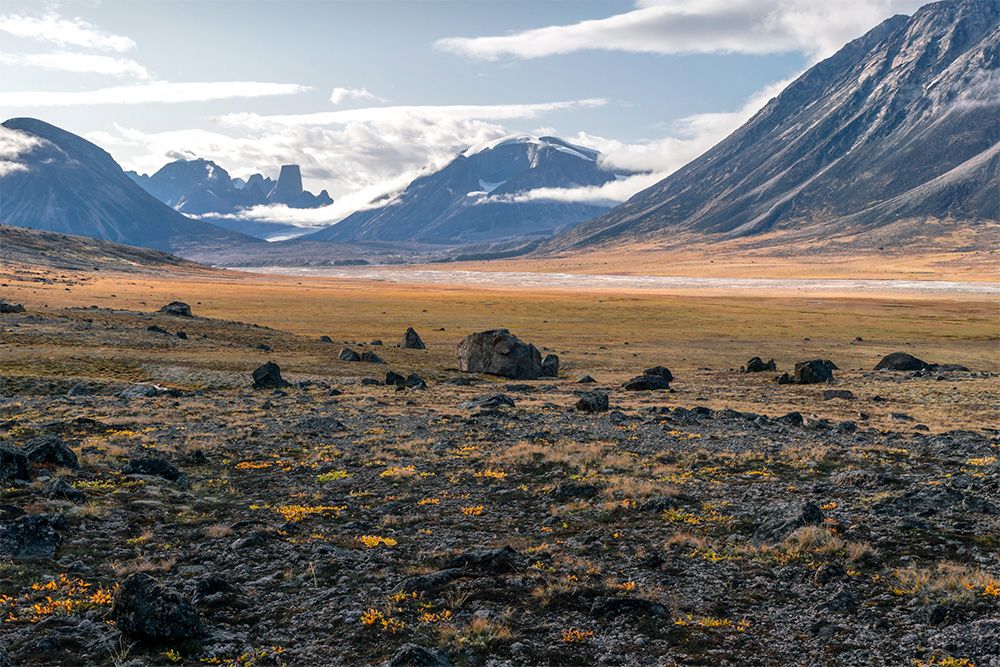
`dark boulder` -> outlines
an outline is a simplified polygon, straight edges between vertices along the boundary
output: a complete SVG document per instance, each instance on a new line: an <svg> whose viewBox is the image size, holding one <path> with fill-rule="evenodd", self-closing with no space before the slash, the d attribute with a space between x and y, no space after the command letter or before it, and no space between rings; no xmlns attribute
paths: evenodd
<svg viewBox="0 0 1000 667"><path fill-rule="evenodd" d="M820 507L811 501L786 503L773 508L765 519L754 532L753 539L756 543L766 543L780 542L793 532L798 529L808 525L819 525L823 522L824 516Z"/></svg>
<svg viewBox="0 0 1000 667"><path fill-rule="evenodd" d="M47 482L43 488L42 493L46 498L65 500L75 503L83 502L86 498L86 494L70 484L63 478L52 478Z"/></svg>
<svg viewBox="0 0 1000 667"><path fill-rule="evenodd" d="M31 478L31 468L25 453L19 449L0 443L0 483L5 483L17 480L29 481Z"/></svg>
<svg viewBox="0 0 1000 667"><path fill-rule="evenodd" d="M186 303L178 301L174 301L166 305L159 309L160 314L183 317L193 317L190 306Z"/></svg>
<svg viewBox="0 0 1000 667"><path fill-rule="evenodd" d="M458 346L458 359L459 367L463 372L492 374L514 379L532 380L540 378L542 371L542 362L540 353L534 345L522 342L505 328L470 334Z"/></svg>
<svg viewBox="0 0 1000 667"><path fill-rule="evenodd" d="M644 370L643 374L647 376L660 377L664 379L668 382L671 382L675 379L671 371L667 368L663 366L655 366Z"/></svg>
<svg viewBox="0 0 1000 667"><path fill-rule="evenodd" d="M0 314L6 314L21 313L26 311L23 305L0 300Z"/></svg>
<svg viewBox="0 0 1000 667"><path fill-rule="evenodd" d="M319 337L319 341L325 343L331 344L334 342L332 338L328 335L322 335Z"/></svg>
<svg viewBox="0 0 1000 667"><path fill-rule="evenodd" d="M290 383L282 378L280 368L276 363L269 361L253 371L252 376L254 388L263 389L277 389L290 386Z"/></svg>
<svg viewBox="0 0 1000 667"><path fill-rule="evenodd" d="M404 386L407 388L421 390L427 390L427 383L418 375L412 372L405 380Z"/></svg>
<svg viewBox="0 0 1000 667"><path fill-rule="evenodd" d="M775 378L775 382L780 385L788 384L792 383L792 378L786 371L779 376Z"/></svg>
<svg viewBox="0 0 1000 667"><path fill-rule="evenodd" d="M152 325L147 327L147 331L150 332L163 335L173 335L169 331L157 325Z"/></svg>
<svg viewBox="0 0 1000 667"><path fill-rule="evenodd" d="M491 395L481 396L464 402L459 405L460 409L473 410L479 409L486 410L495 410L499 408L512 408L516 406L514 400L505 394L496 393Z"/></svg>
<svg viewBox="0 0 1000 667"><path fill-rule="evenodd" d="M928 369L930 365L918 358L905 352L895 352L883 357L874 368L874 370L901 371L915 371Z"/></svg>
<svg viewBox="0 0 1000 667"><path fill-rule="evenodd" d="M371 351L364 351L360 357L360 361L370 363L383 364L387 363L383 359L373 352Z"/></svg>
<svg viewBox="0 0 1000 667"><path fill-rule="evenodd" d="M527 565L525 559L515 550L508 546L495 549L474 549L468 550L448 560L444 565L444 569L461 569L470 574L487 575L505 574L523 571Z"/></svg>
<svg viewBox="0 0 1000 667"><path fill-rule="evenodd" d="M0 558L27 559L50 559L55 557L62 543L62 538L56 528L62 525L62 520L44 515L26 515L0 522Z"/></svg>
<svg viewBox="0 0 1000 667"><path fill-rule="evenodd" d="M160 457L145 457L132 460L121 469L124 474L134 475L155 476L172 481L176 481L182 477L182 473L171 463L165 459Z"/></svg>
<svg viewBox="0 0 1000 667"><path fill-rule="evenodd" d="M776 371L776 365L774 360L772 359L765 363L761 357L757 357L755 356L749 360L743 370L745 373L754 373L770 371Z"/></svg>
<svg viewBox="0 0 1000 667"><path fill-rule="evenodd" d="M118 630L130 638L150 643L185 640L199 637L205 634L201 619L195 607L177 592L165 586L146 573L135 573L126 578L115 594L109 617L116 622Z"/></svg>
<svg viewBox="0 0 1000 667"><path fill-rule="evenodd" d="M66 467L72 469L79 469L78 457L57 434L47 434L31 440L23 446L25 454L30 462L37 465L43 465L59 467Z"/></svg>
<svg viewBox="0 0 1000 667"><path fill-rule="evenodd" d="M415 349L422 350L426 349L426 346L417 332L410 326L404 333L402 339L400 347L404 349Z"/></svg>
<svg viewBox="0 0 1000 667"><path fill-rule="evenodd" d="M582 499L587 500L595 498L599 492L597 485L567 481L559 484L547 494L549 498L555 501L563 502Z"/></svg>
<svg viewBox="0 0 1000 667"><path fill-rule="evenodd" d="M839 369L832 361L818 359L796 363L792 379L795 384L811 384L829 382L834 379L833 371Z"/></svg>
<svg viewBox="0 0 1000 667"><path fill-rule="evenodd" d="M852 400L856 397L851 390L841 390L833 389L831 390L825 390L822 395L823 401L837 399Z"/></svg>
<svg viewBox="0 0 1000 667"><path fill-rule="evenodd" d="M633 378L623 385L624 389L630 391L665 390L670 389L669 382L665 377L654 375L641 375Z"/></svg>
<svg viewBox="0 0 1000 667"><path fill-rule="evenodd" d="M595 384L597 383L596 379L589 375L583 375L576 380L576 383L581 384Z"/></svg>
<svg viewBox="0 0 1000 667"><path fill-rule="evenodd" d="M342 361L353 362L357 362L361 361L361 356L355 351L347 347L341 349L338 355L338 359Z"/></svg>
<svg viewBox="0 0 1000 667"><path fill-rule="evenodd" d="M669 610L665 605L651 600L640 598L628 598L598 597L593 603L591 610L591 615L599 618L612 619L621 616L630 616L638 618L659 619L669 618L670 614Z"/></svg>
<svg viewBox="0 0 1000 667"><path fill-rule="evenodd" d="M594 391L596 392L588 392L582 395L575 405L576 409L580 411L590 413L603 412L609 410L609 398L607 393Z"/></svg>
<svg viewBox="0 0 1000 667"><path fill-rule="evenodd" d="M554 354L547 354L542 361L541 372L540 376L553 378L558 377L560 361L558 355Z"/></svg>
<svg viewBox="0 0 1000 667"><path fill-rule="evenodd" d="M396 386L401 387L405 386L406 378L400 374L390 370L386 373L385 382L385 386Z"/></svg>
<svg viewBox="0 0 1000 667"><path fill-rule="evenodd" d="M411 643L407 643L400 647L392 657L382 663L381 667L450 667L451 663L440 652L422 647Z"/></svg>

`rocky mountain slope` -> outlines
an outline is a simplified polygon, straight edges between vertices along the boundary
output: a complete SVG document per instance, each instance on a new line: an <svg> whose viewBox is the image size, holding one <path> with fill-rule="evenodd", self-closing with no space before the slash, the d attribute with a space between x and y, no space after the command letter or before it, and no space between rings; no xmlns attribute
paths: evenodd
<svg viewBox="0 0 1000 667"><path fill-rule="evenodd" d="M190 219L160 202L133 182L108 153L78 136L39 120L30 118L14 118L3 123L3 127L24 149L0 174L0 223L10 225L92 237L124 244L179 252L186 248L222 247L256 240L238 233L227 231L206 222Z"/></svg>
<svg viewBox="0 0 1000 667"><path fill-rule="evenodd" d="M381 207L357 212L336 224L305 237L311 240L357 241L361 240L410 241L437 243L474 242L514 237L548 235L598 215L609 207L594 204L525 199L524 193L540 188L563 188L600 185L615 179L615 174L599 167L597 151L573 145L554 137L535 137L517 135L466 150L443 168L413 181L397 198Z"/></svg>
<svg viewBox="0 0 1000 667"><path fill-rule="evenodd" d="M258 173L245 180L233 179L227 171L211 160L200 159L178 160L166 165L150 176L126 171L128 176L153 196L180 212L193 215L217 213L223 214L258 205L281 204L294 208L316 208L334 203L325 189L318 196L304 190L299 165L282 165L277 182Z"/></svg>
<svg viewBox="0 0 1000 667"><path fill-rule="evenodd" d="M550 251L638 241L663 241L678 232L692 232L713 238L750 235L771 230L811 228L818 237L906 220L946 219L964 224L1000 218L1000 130L996 72L1000 59L1000 4L995 0L953 0L926 5L911 17L894 16L806 72L736 132L693 162L608 213L557 238L548 247Z"/></svg>

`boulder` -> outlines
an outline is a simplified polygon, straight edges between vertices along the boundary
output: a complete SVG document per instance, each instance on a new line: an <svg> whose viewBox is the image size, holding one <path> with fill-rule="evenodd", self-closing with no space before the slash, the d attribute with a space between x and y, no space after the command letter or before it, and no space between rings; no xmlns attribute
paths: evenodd
<svg viewBox="0 0 1000 667"><path fill-rule="evenodd" d="M489 549L472 549L465 551L450 559L444 565L444 569L463 569L466 573L481 575L493 575L513 573L526 569L527 564L524 558L515 550L507 545L501 548Z"/></svg>
<svg viewBox="0 0 1000 667"><path fill-rule="evenodd" d="M361 356L355 351L347 347L341 349L338 355L338 359L342 361L351 362L357 362L361 361Z"/></svg>
<svg viewBox="0 0 1000 667"><path fill-rule="evenodd" d="M35 464L76 469L80 467L77 456L58 435L48 434L32 439L22 447L29 461Z"/></svg>
<svg viewBox="0 0 1000 667"><path fill-rule="evenodd" d="M19 449L0 443L0 483L8 483L17 480L29 481L31 478L31 468L25 453Z"/></svg>
<svg viewBox="0 0 1000 667"><path fill-rule="evenodd" d="M819 525L823 522L824 516L820 507L811 501L792 502L779 505L773 508L765 519L754 532L753 539L756 543L772 542L780 542L793 532L798 529L808 525Z"/></svg>
<svg viewBox="0 0 1000 667"><path fill-rule="evenodd" d="M669 380L661 376L644 374L633 378L623 385L624 389L630 391L659 390L665 390L670 389Z"/></svg>
<svg viewBox="0 0 1000 667"><path fill-rule="evenodd" d="M592 413L608 411L609 407L609 399L608 394L601 392L587 392L581 396L575 405L576 409L582 412Z"/></svg>
<svg viewBox="0 0 1000 667"><path fill-rule="evenodd" d="M147 327L147 331L150 332L163 335L173 335L169 331L157 325L152 325Z"/></svg>
<svg viewBox="0 0 1000 667"><path fill-rule="evenodd" d="M55 557L62 543L62 538L56 527L61 521L45 515L25 515L9 520L0 522L0 558L27 559L50 559Z"/></svg>
<svg viewBox="0 0 1000 667"><path fill-rule="evenodd" d="M576 383L581 384L593 384L597 383L596 379L589 375L583 375L576 380Z"/></svg>
<svg viewBox="0 0 1000 667"><path fill-rule="evenodd" d="M56 477L49 480L43 488L42 493L46 498L66 500L76 503L83 502L86 498L86 494L68 483L65 479Z"/></svg>
<svg viewBox="0 0 1000 667"><path fill-rule="evenodd" d="M664 378L668 382L673 382L674 377L669 369L663 366L656 366L651 368L647 368L643 373L644 375Z"/></svg>
<svg viewBox="0 0 1000 667"><path fill-rule="evenodd" d="M370 363L383 364L387 363L383 359L373 352L369 351L364 351L360 357L360 361Z"/></svg>
<svg viewBox="0 0 1000 667"><path fill-rule="evenodd" d="M471 334L458 345L458 357L459 367L463 372L492 374L514 379L538 379L542 372L541 355L535 346L521 341L506 329L498 329Z"/></svg>
<svg viewBox="0 0 1000 667"><path fill-rule="evenodd" d="M554 378L558 376L560 361L558 355L554 354L547 354L542 361L540 376Z"/></svg>
<svg viewBox="0 0 1000 667"><path fill-rule="evenodd" d="M205 634L200 616L194 606L177 592L165 586L148 574L142 572L129 575L115 593L109 616L116 624L119 631L133 639L152 643L185 640L199 637Z"/></svg>
<svg viewBox="0 0 1000 667"><path fill-rule="evenodd" d="M930 365L918 358L905 352L895 352L883 357L874 368L874 370L903 371L915 371L927 369Z"/></svg>
<svg viewBox="0 0 1000 667"><path fill-rule="evenodd" d="M182 473L171 463L162 457L155 457L151 456L141 458L133 459L121 469L123 473L133 475L156 476L172 481L176 481L182 477Z"/></svg>
<svg viewBox="0 0 1000 667"><path fill-rule="evenodd" d="M0 314L5 314L20 313L25 312L23 305L0 300Z"/></svg>
<svg viewBox="0 0 1000 667"><path fill-rule="evenodd" d="M254 370L252 374L253 383L253 387L259 389L277 389L290 386L290 383L282 378L280 368L276 363L270 361Z"/></svg>
<svg viewBox="0 0 1000 667"><path fill-rule="evenodd" d="M414 373L412 373L406 377L404 384L406 388L422 390L427 390L427 383L418 375Z"/></svg>
<svg viewBox="0 0 1000 667"><path fill-rule="evenodd" d="M792 381L797 384L811 384L829 382L834 379L832 370L838 370L838 368L832 361L828 360L817 359L796 363L792 377Z"/></svg>
<svg viewBox="0 0 1000 667"><path fill-rule="evenodd" d="M159 311L162 314L181 317L193 317L190 306L186 303L178 301L174 301L160 308Z"/></svg>
<svg viewBox="0 0 1000 667"><path fill-rule="evenodd" d="M406 378L400 374L390 370L386 373L385 382L385 386L396 386L401 387L406 385Z"/></svg>
<svg viewBox="0 0 1000 667"><path fill-rule="evenodd" d="M482 409L489 410L495 410L499 408L511 407L515 407L515 401L505 394L496 393L491 395L481 396L464 402L459 405L460 408L468 410Z"/></svg>
<svg viewBox="0 0 1000 667"><path fill-rule="evenodd" d="M745 373L754 373L770 371L776 371L776 365L774 360L772 359L765 363L761 357L757 357L755 356L749 360L743 370Z"/></svg>
<svg viewBox="0 0 1000 667"><path fill-rule="evenodd" d="M328 335L322 335L319 337L319 341L324 343L328 343L332 344L334 342L330 336Z"/></svg>
<svg viewBox="0 0 1000 667"><path fill-rule="evenodd" d="M855 396L851 390L843 390L833 389L831 390L825 390L822 395L823 401L837 399L851 400L855 398Z"/></svg>
<svg viewBox="0 0 1000 667"><path fill-rule="evenodd" d="M382 663L381 667L450 667L451 663L440 652L411 643L403 644L391 657Z"/></svg>
<svg viewBox="0 0 1000 667"><path fill-rule="evenodd" d="M141 383L129 386L119 392L116 396L127 401L139 398L149 398L158 396L167 392L164 388L151 384L145 384Z"/></svg>
<svg viewBox="0 0 1000 667"><path fill-rule="evenodd" d="M418 333L410 326L404 333L402 339L400 347L404 349L413 349L424 350L426 347Z"/></svg>

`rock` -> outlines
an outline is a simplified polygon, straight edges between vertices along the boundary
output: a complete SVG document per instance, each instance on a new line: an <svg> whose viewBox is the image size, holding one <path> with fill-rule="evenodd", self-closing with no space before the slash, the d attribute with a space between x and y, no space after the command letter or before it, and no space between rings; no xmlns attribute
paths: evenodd
<svg viewBox="0 0 1000 667"><path fill-rule="evenodd" d="M785 503L772 509L767 517L754 532L753 539L755 543L774 542L779 542L796 530L807 525L818 525L822 523L824 516L819 506L810 501Z"/></svg>
<svg viewBox="0 0 1000 667"><path fill-rule="evenodd" d="M794 411L776 418L775 421L794 426L802 426L804 423L804 419L800 412Z"/></svg>
<svg viewBox="0 0 1000 667"><path fill-rule="evenodd" d="M0 314L7 314L20 313L25 312L25 308L20 304L11 303L4 300L0 300Z"/></svg>
<svg viewBox="0 0 1000 667"><path fill-rule="evenodd" d="M72 469L79 469L78 457L64 442L57 434L47 434L31 440L23 446L25 454L30 462L39 465L46 465L58 467L66 467Z"/></svg>
<svg viewBox="0 0 1000 667"><path fill-rule="evenodd" d="M405 380L404 384L406 388L421 390L427 390L427 383L418 375L412 372Z"/></svg>
<svg viewBox="0 0 1000 667"><path fill-rule="evenodd" d="M655 366L644 370L643 375L648 376L664 378L667 382L671 382L675 379L671 371L667 368L663 366Z"/></svg>
<svg viewBox="0 0 1000 667"><path fill-rule="evenodd" d="M256 350L257 349L261 351L268 352L272 351L272 347L266 344L261 343L256 346Z"/></svg>
<svg viewBox="0 0 1000 667"><path fill-rule="evenodd" d="M330 336L328 335L322 335L319 337L319 341L324 343L328 343L332 344L334 342Z"/></svg>
<svg viewBox="0 0 1000 667"><path fill-rule="evenodd" d="M609 399L608 394L601 392L587 392L580 397L575 406L577 410L589 413L603 412L609 410Z"/></svg>
<svg viewBox="0 0 1000 667"><path fill-rule="evenodd" d="M598 597L594 602L590 611L592 616L607 619L612 619L624 615L647 618L669 618L670 614L669 609L664 605L654 601L641 598L628 598Z"/></svg>
<svg viewBox="0 0 1000 667"><path fill-rule="evenodd" d="M515 407L515 400L504 394L497 393L483 396L460 403L459 407L466 410L474 410L478 409L493 410L500 408Z"/></svg>
<svg viewBox="0 0 1000 667"><path fill-rule="evenodd" d="M400 374L390 370L386 373L385 384L387 386L398 386L400 387L405 386L406 378Z"/></svg>
<svg viewBox="0 0 1000 667"><path fill-rule="evenodd" d="M535 346L521 341L505 328L470 334L458 345L458 359L459 367L463 372L492 374L514 379L534 380L540 378L542 371L541 355Z"/></svg>
<svg viewBox="0 0 1000 667"><path fill-rule="evenodd" d="M29 481L31 478L31 469L27 457L24 452L19 449L0 443L0 483L8 483L16 480Z"/></svg>
<svg viewBox="0 0 1000 667"><path fill-rule="evenodd" d="M394 592L411 593L415 592L426 593L435 593L444 589L452 582L468 574L461 568L448 568L422 575L415 575L407 578L394 588Z"/></svg>
<svg viewBox="0 0 1000 667"><path fill-rule="evenodd" d="M630 391L659 390L666 390L670 388L669 383L664 377L652 375L641 375L633 378L623 385L624 389Z"/></svg>
<svg viewBox="0 0 1000 667"><path fill-rule="evenodd" d="M450 667L450 662L441 653L411 643L407 643L400 647L392 657L382 663L382 667Z"/></svg>
<svg viewBox="0 0 1000 667"><path fill-rule="evenodd" d="M45 497L55 499L62 499L77 503L83 502L86 498L86 494L70 484L63 478L53 478L47 482L43 488L42 492Z"/></svg>
<svg viewBox="0 0 1000 667"><path fill-rule="evenodd" d="M596 379L589 375L583 375L576 380L576 384L593 384L597 383Z"/></svg>
<svg viewBox="0 0 1000 667"><path fill-rule="evenodd" d="M169 331L159 326L155 325L147 326L147 331L150 332L159 334L164 335L172 335Z"/></svg>
<svg viewBox="0 0 1000 667"><path fill-rule="evenodd" d="M752 357L747 363L743 370L745 373L754 373L770 371L776 371L776 365L774 360L772 359L765 363L761 357Z"/></svg>
<svg viewBox="0 0 1000 667"><path fill-rule="evenodd" d="M360 380L360 384L363 386L378 386L382 384L378 379L369 377L365 377Z"/></svg>
<svg viewBox="0 0 1000 667"><path fill-rule="evenodd" d="M832 361L819 359L796 363L792 380L796 384L813 384L833 381L834 377L832 371L839 369Z"/></svg>
<svg viewBox="0 0 1000 667"><path fill-rule="evenodd" d="M404 349L412 349L425 350L426 346L417 332L410 326L404 333L400 347Z"/></svg>
<svg viewBox="0 0 1000 667"><path fill-rule="evenodd" d="M361 361L361 356L355 351L347 347L341 349L338 355L338 359L342 361L351 362L357 362Z"/></svg>
<svg viewBox="0 0 1000 667"><path fill-rule="evenodd" d="M71 397L88 396L93 395L94 392L87 386L81 383L78 383L73 385L67 393L67 396Z"/></svg>
<svg viewBox="0 0 1000 667"><path fill-rule="evenodd" d="M253 387L259 389L277 389L290 386L290 383L282 378L280 368L276 363L270 361L254 370L252 374L253 383Z"/></svg>
<svg viewBox="0 0 1000 667"><path fill-rule="evenodd" d="M133 459L121 469L124 474L152 476L157 476L172 481L176 481L182 477L182 473L171 463L165 459L160 457L145 457L143 458Z"/></svg>
<svg viewBox="0 0 1000 667"><path fill-rule="evenodd" d="M540 376L553 378L558 377L559 367L560 363L558 355L554 354L547 354L542 361L541 371Z"/></svg>
<svg viewBox="0 0 1000 667"><path fill-rule="evenodd" d="M188 335L186 332L182 331L177 331L175 335L178 339L186 340L188 339Z"/></svg>
<svg viewBox="0 0 1000 667"><path fill-rule="evenodd" d="M444 565L445 569L462 569L468 573L483 575L507 574L524 570L527 565L523 557L515 550L508 546L495 549L476 549L468 550L448 560Z"/></svg>
<svg viewBox="0 0 1000 667"><path fill-rule="evenodd" d="M958 364L935 364L930 364L929 370L937 372L971 372L969 368Z"/></svg>
<svg viewBox="0 0 1000 667"><path fill-rule="evenodd" d="M837 399L853 400L855 396L851 390L824 390L822 397L823 401Z"/></svg>
<svg viewBox="0 0 1000 667"><path fill-rule="evenodd" d="M599 492L599 488L595 485L570 481L560 483L547 494L549 498L555 501L562 502L571 500L584 499L588 500L596 497Z"/></svg>
<svg viewBox="0 0 1000 667"><path fill-rule="evenodd" d="M26 559L45 558L54 559L62 543L62 538L56 527L61 524L60 520L44 515L26 515L0 522L0 558Z"/></svg>
<svg viewBox="0 0 1000 667"><path fill-rule="evenodd" d="M918 358L905 352L895 352L883 357L874 368L874 370L903 371L915 371L928 369L930 365Z"/></svg>
<svg viewBox="0 0 1000 667"><path fill-rule="evenodd" d="M373 352L369 351L364 351L360 357L360 361L370 363L383 364L387 363L383 359Z"/></svg>
<svg viewBox="0 0 1000 667"><path fill-rule="evenodd" d="M678 500L670 496L661 495L652 497L646 500L639 506L639 510L643 512L660 512L678 507Z"/></svg>
<svg viewBox="0 0 1000 667"><path fill-rule="evenodd" d="M786 371L779 376L775 378L775 382L780 385L788 384L792 383L792 378Z"/></svg>
<svg viewBox="0 0 1000 667"><path fill-rule="evenodd" d="M383 346L383 341L379 340L373 340L368 344L371 346Z"/></svg>
<svg viewBox="0 0 1000 667"><path fill-rule="evenodd" d="M162 314L183 317L193 317L190 306L186 303L178 301L174 301L162 307L159 311Z"/></svg>
<svg viewBox="0 0 1000 667"><path fill-rule="evenodd" d="M116 624L120 632L133 639L153 643L197 638L205 634L200 616L192 604L177 592L163 585L147 573L135 573L126 578L115 594L109 616Z"/></svg>
<svg viewBox="0 0 1000 667"><path fill-rule="evenodd" d="M153 384L134 384L124 389L117 394L117 397L126 400L133 400L139 398L147 398L156 397L166 392L166 390Z"/></svg>

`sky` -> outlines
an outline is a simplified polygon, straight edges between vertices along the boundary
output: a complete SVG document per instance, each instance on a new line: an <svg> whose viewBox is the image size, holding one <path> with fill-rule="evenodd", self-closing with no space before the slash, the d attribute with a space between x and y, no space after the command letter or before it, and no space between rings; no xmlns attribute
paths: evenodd
<svg viewBox="0 0 1000 667"><path fill-rule="evenodd" d="M385 194L397 192L416 176L442 166L467 147L513 133L552 134L602 151L607 169L638 172L599 188L579 188L551 194L565 200L622 201L689 162L740 125L804 70L894 14L910 14L923 3L916 0L675 0L529 2L525 0L291 1L100 1L58 2L6 0L0 6L0 116L34 116L87 138L111 153L124 168L149 174L174 159L200 157L214 160L236 177L258 172L275 177L281 163L300 163L306 188L328 190L337 202L312 212L276 207L246 215L307 226L330 224ZM17 147L0 136L0 164Z"/></svg>

